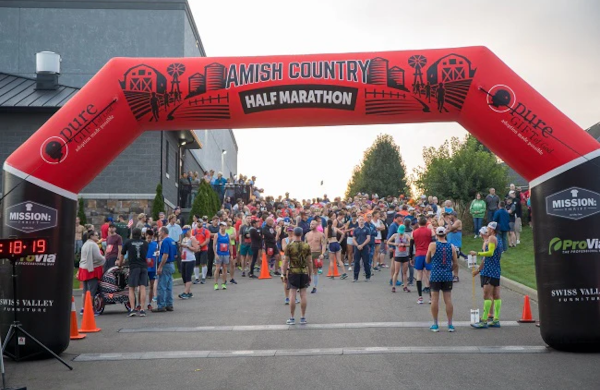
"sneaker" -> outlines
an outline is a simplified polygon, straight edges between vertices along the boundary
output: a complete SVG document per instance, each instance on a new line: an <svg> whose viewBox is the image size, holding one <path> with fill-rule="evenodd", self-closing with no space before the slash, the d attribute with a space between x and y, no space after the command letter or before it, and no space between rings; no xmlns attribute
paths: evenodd
<svg viewBox="0 0 600 390"><path fill-rule="evenodd" d="M288 325L295 325L295 319L293 318L291 318L287 320L286 323Z"/></svg>
<svg viewBox="0 0 600 390"><path fill-rule="evenodd" d="M358 282L358 279L353 279L353 283L356 282Z"/></svg>
<svg viewBox="0 0 600 390"><path fill-rule="evenodd" d="M146 317L146 312L144 310L140 310L139 312L139 316L142 317Z"/></svg>
<svg viewBox="0 0 600 390"><path fill-rule="evenodd" d="M128 315L130 317L134 317L138 315L138 314L137 310L131 310Z"/></svg>
<svg viewBox="0 0 600 390"><path fill-rule="evenodd" d="M239 266L236 268L240 271L242 271L242 270L241 266Z"/></svg>
<svg viewBox="0 0 600 390"><path fill-rule="evenodd" d="M449 324L448 327L448 332L455 332L455 329L453 325L451 324Z"/></svg>
<svg viewBox="0 0 600 390"><path fill-rule="evenodd" d="M423 298L421 297L419 297L417 301L417 304L421 305L425 302L423 302Z"/></svg>
<svg viewBox="0 0 600 390"><path fill-rule="evenodd" d="M348 278L348 276L345 272L343 275L342 273L341 280L343 280Z"/></svg>
<svg viewBox="0 0 600 390"><path fill-rule="evenodd" d="M147 310L150 311L152 311L152 305L150 304L147 305Z"/></svg>
<svg viewBox="0 0 600 390"><path fill-rule="evenodd" d="M188 298L192 298L193 296L193 292L192 294L191 292L187 294Z"/></svg>
<svg viewBox="0 0 600 390"><path fill-rule="evenodd" d="M300 304L300 299L296 298L296 299L295 303L298 304Z"/></svg>
<svg viewBox="0 0 600 390"><path fill-rule="evenodd" d="M352 271L352 267L350 266L348 269L348 271Z"/></svg>
<svg viewBox="0 0 600 390"><path fill-rule="evenodd" d="M454 276L453 278L453 282L459 282L459 277L458 276Z"/></svg>
<svg viewBox="0 0 600 390"><path fill-rule="evenodd" d="M198 284L199 283L199 279L195 279L193 282L193 284Z"/></svg>
<svg viewBox="0 0 600 390"><path fill-rule="evenodd" d="M276 276L281 276L281 273L279 271L275 271L274 274Z"/></svg>
<svg viewBox="0 0 600 390"><path fill-rule="evenodd" d="M397 287L402 286L402 282L398 280L397 279L396 284Z"/></svg>
<svg viewBox="0 0 600 390"><path fill-rule="evenodd" d="M411 292L409 288L408 290L408 287L404 286L406 287L403 287L403 291L407 293L410 293Z"/></svg>
<svg viewBox="0 0 600 390"><path fill-rule="evenodd" d="M499 328L501 327L500 322L499 320L493 320L492 322L488 324L489 327L494 328Z"/></svg>
<svg viewBox="0 0 600 390"><path fill-rule="evenodd" d="M165 309L167 308L162 307L164 308L155 308L151 310L154 313L160 313L168 311Z"/></svg>
<svg viewBox="0 0 600 390"><path fill-rule="evenodd" d="M230 282L230 283L235 284L237 284L237 280L236 282L235 279L231 279Z"/></svg>
<svg viewBox="0 0 600 390"><path fill-rule="evenodd" d="M516 243L518 246L520 244L520 240L517 240Z"/></svg>
<svg viewBox="0 0 600 390"><path fill-rule="evenodd" d="M300 320L300 325L306 325L307 323L307 321L303 316Z"/></svg>
<svg viewBox="0 0 600 390"><path fill-rule="evenodd" d="M395 293L396 292L396 288L394 287L392 287L392 293Z"/></svg>
<svg viewBox="0 0 600 390"><path fill-rule="evenodd" d="M390 279L389 284L391 287L393 283L393 279Z"/></svg>
<svg viewBox="0 0 600 390"><path fill-rule="evenodd" d="M285 298L285 302L284 303L285 305L289 305L290 303L290 299L289 298Z"/></svg>
<svg viewBox="0 0 600 390"><path fill-rule="evenodd" d="M378 267L373 267L373 270L379 271L381 269Z"/></svg>
<svg viewBox="0 0 600 390"><path fill-rule="evenodd" d="M189 299L189 298L188 294L184 293L180 294L177 296L181 299L185 299L183 300Z"/></svg>
<svg viewBox="0 0 600 390"><path fill-rule="evenodd" d="M481 329L488 328L488 326L487 322L483 321L480 321L480 322L473 324L471 324L472 327L477 329Z"/></svg>
<svg viewBox="0 0 600 390"><path fill-rule="evenodd" d="M227 290L227 287L225 283L221 283L223 284L221 286L222 290Z"/></svg>
<svg viewBox="0 0 600 390"><path fill-rule="evenodd" d="M322 269L319 269L318 272L319 276L320 275L323 273Z"/></svg>
<svg viewBox="0 0 600 390"><path fill-rule="evenodd" d="M82 310L81 308L79 313L82 317L84 313L84 312L83 308Z"/></svg>
<svg viewBox="0 0 600 390"><path fill-rule="evenodd" d="M350 263L346 262L343 264L347 267L350 265L348 264Z"/></svg>
<svg viewBox="0 0 600 390"><path fill-rule="evenodd" d="M477 234L476 236L475 234L474 239L478 238Z"/></svg>
<svg viewBox="0 0 600 390"><path fill-rule="evenodd" d="M366 278L365 281L365 282L369 282L370 280L370 278Z"/></svg>
<svg viewBox="0 0 600 390"><path fill-rule="evenodd" d="M242 277L246 277L246 273L244 272L242 272Z"/></svg>
<svg viewBox="0 0 600 390"><path fill-rule="evenodd" d="M214 289L215 291L219 290L218 283L215 283L214 285Z"/></svg>
<svg viewBox="0 0 600 390"><path fill-rule="evenodd" d="M315 287L314 287L311 292L311 294L315 294L317 292L317 288Z"/></svg>
<svg viewBox="0 0 600 390"><path fill-rule="evenodd" d="M432 302L430 297L429 299L429 302L427 302L431 305Z"/></svg>
<svg viewBox="0 0 600 390"><path fill-rule="evenodd" d="M201 279L200 284L205 284L206 283L206 279Z"/></svg>
<svg viewBox="0 0 600 390"><path fill-rule="evenodd" d="M434 332L439 332L439 326L437 324L433 324L430 328L431 331Z"/></svg>
<svg viewBox="0 0 600 390"><path fill-rule="evenodd" d="M167 306L166 309L166 311L171 312L175 311L174 310L174 307L172 306Z"/></svg>
<svg viewBox="0 0 600 390"><path fill-rule="evenodd" d="M490 323L494 321L494 320L493 316L489 316L487 320L488 323Z"/></svg>
<svg viewBox="0 0 600 390"><path fill-rule="evenodd" d="M253 274L252 274L248 276L250 277L249 278L255 279L259 278Z"/></svg>

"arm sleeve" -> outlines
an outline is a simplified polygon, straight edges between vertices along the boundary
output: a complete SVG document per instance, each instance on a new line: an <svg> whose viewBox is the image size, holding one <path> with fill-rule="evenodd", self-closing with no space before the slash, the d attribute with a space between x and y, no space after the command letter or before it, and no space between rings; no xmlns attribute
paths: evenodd
<svg viewBox="0 0 600 390"><path fill-rule="evenodd" d="M496 247L496 244L492 243L489 243L488 246L488 250L485 252L478 252L478 256L485 256L487 257L492 256Z"/></svg>

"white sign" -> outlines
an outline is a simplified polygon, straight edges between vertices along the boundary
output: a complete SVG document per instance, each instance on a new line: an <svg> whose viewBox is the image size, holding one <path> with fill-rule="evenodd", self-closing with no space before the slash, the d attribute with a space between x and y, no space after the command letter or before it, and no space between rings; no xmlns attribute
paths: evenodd
<svg viewBox="0 0 600 390"><path fill-rule="evenodd" d="M469 255L468 254L467 261L468 268L476 268L477 266L477 256Z"/></svg>
<svg viewBox="0 0 600 390"><path fill-rule="evenodd" d="M479 309L472 309L470 310L471 324L475 324L480 322L480 316Z"/></svg>

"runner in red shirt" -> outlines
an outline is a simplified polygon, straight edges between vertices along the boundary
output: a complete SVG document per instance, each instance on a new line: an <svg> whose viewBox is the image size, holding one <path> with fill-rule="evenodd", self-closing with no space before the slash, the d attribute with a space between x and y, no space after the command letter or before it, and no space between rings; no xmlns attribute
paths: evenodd
<svg viewBox="0 0 600 390"><path fill-rule="evenodd" d="M202 271L202 277L200 281L201 284L204 284L207 275L208 253L208 246L210 241L211 235L210 231L206 228L200 223L199 223L197 228L192 231L192 235L195 237L198 242L200 247L200 251L195 252L196 262L194 270L195 279L193 283L196 284L199 282L200 272L200 266Z"/></svg>
<svg viewBox="0 0 600 390"><path fill-rule="evenodd" d="M423 288L422 284L423 276L425 276L425 292L429 292L430 296L429 302L431 305L431 295L429 287L429 274L431 270L431 263L426 264L425 260L429 245L432 241L432 230L427 227L427 218L423 216L419 218L419 228L418 228L412 232L413 242L415 249L414 267L416 271L417 289L419 297L417 303L419 304L423 304L423 298L422 296Z"/></svg>

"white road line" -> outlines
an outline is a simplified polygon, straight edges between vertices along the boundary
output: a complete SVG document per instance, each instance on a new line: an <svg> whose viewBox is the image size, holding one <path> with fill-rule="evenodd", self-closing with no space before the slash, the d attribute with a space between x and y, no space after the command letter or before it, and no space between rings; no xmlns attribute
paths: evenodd
<svg viewBox="0 0 600 390"><path fill-rule="evenodd" d="M387 328L429 328L432 322L366 322L364 323L343 323L321 324L293 325L264 325L242 326L210 326L188 327L157 327L135 328L123 328L118 331L121 333L173 332L212 332L235 331L276 331L299 330L347 329ZM470 327L470 321L458 321L453 323L455 327ZM515 321L502 321L502 327L515 327L520 325Z"/></svg>
<svg viewBox="0 0 600 390"><path fill-rule="evenodd" d="M371 347L307 349L267 350L235 350L213 351L176 351L154 352L112 353L80 354L73 360L77 362L89 362L135 360L176 359L219 358L252 357L300 356L342 355L377 354L527 354L548 353L552 350L545 346L439 346L435 347Z"/></svg>

